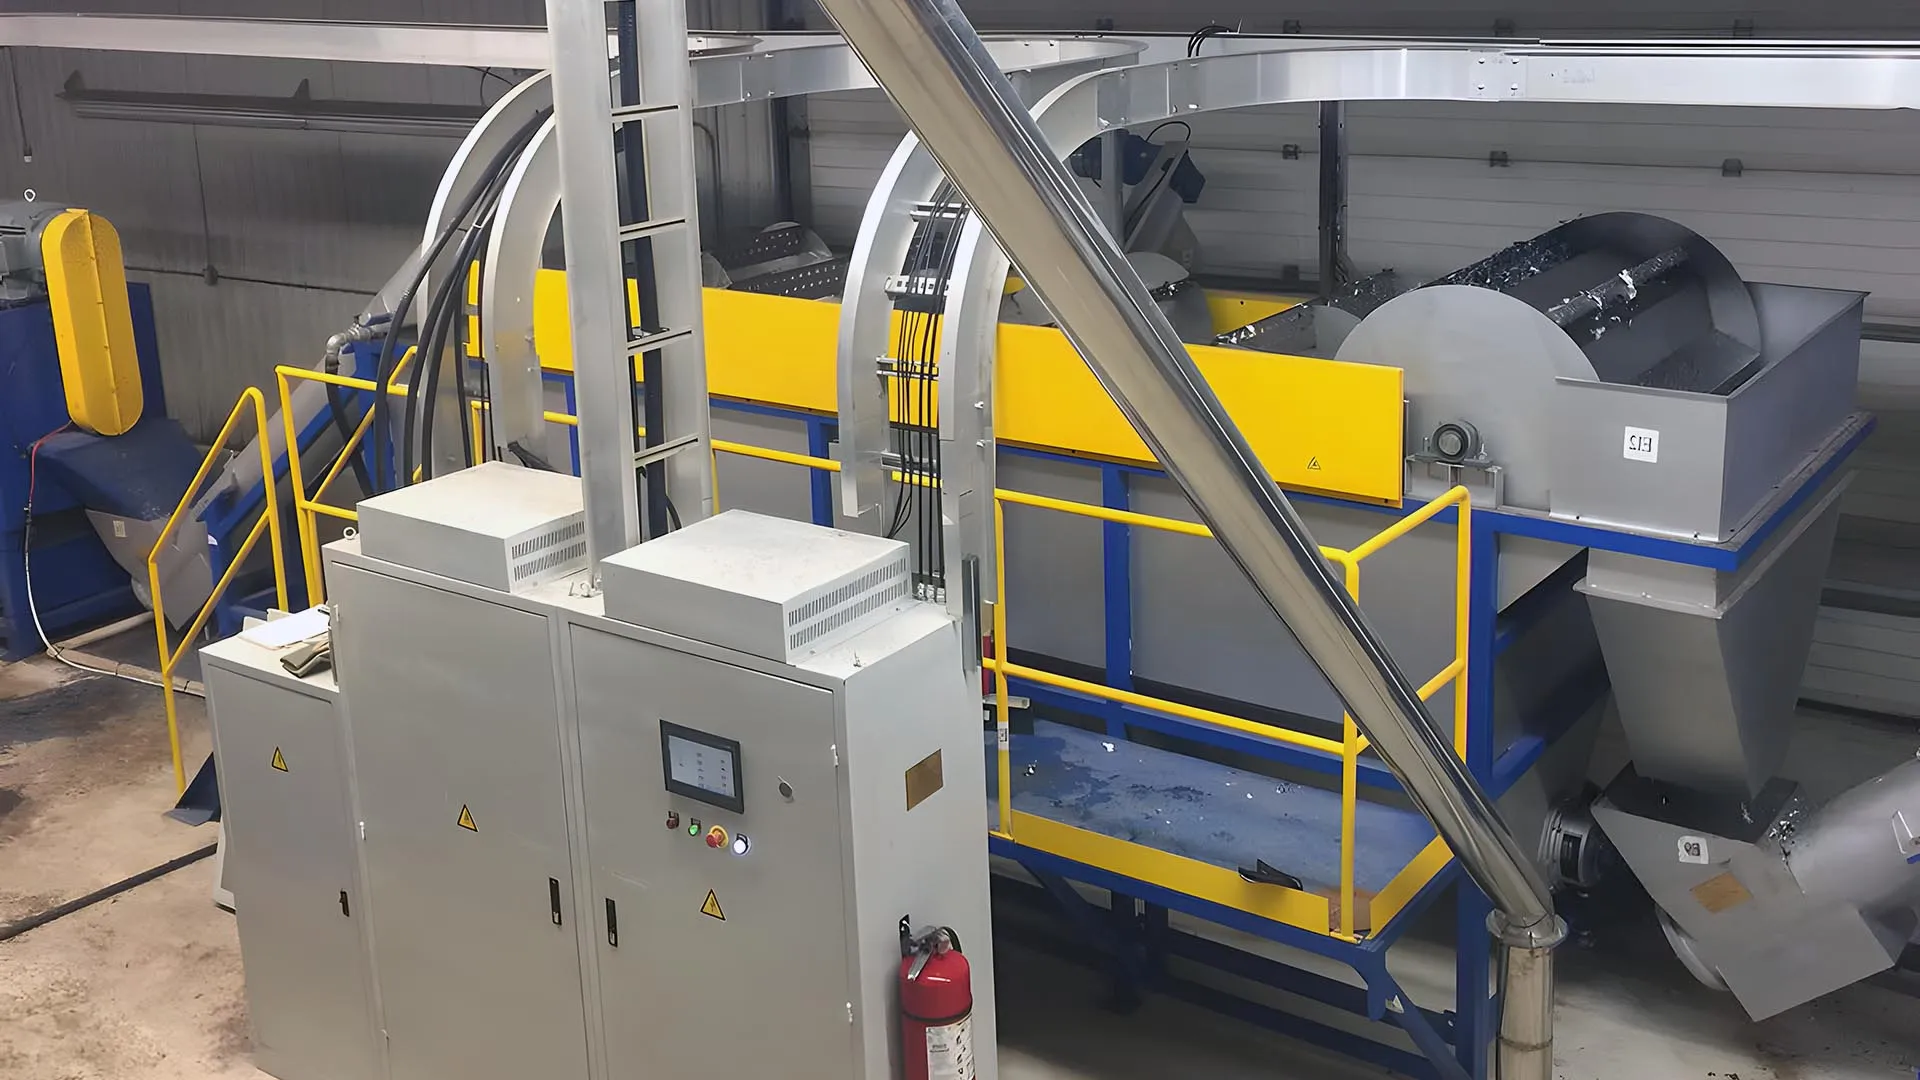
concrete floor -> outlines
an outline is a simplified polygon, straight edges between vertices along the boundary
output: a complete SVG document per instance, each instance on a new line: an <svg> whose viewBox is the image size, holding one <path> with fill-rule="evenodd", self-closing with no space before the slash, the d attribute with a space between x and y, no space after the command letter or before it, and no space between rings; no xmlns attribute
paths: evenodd
<svg viewBox="0 0 1920 1080"><path fill-rule="evenodd" d="M7 1080L223 1080L262 1077L251 1065L234 921L208 901L214 866L209 860L0 945L0 1078ZM206 844L212 835L162 818L173 792L158 691L104 679L69 679L60 669L36 663L0 668L0 924ZM1564 949L1558 1011L1560 1080L1878 1080L1914 1077L1920 1066L1920 1000L1884 986L1859 985L1761 1024L1749 1023L1731 998L1695 985L1658 941L1641 928L1595 947ZM1344 1080L1382 1075L1277 1036L1162 999L1127 1017L1099 1009L1100 979L1083 969L1006 945L1001 958L1002 1074L1009 1080L1143 1080L1178 1077ZM1412 940L1396 951L1396 972L1415 991L1450 979L1451 957L1439 947ZM207 744L202 705L181 698L189 761L197 763ZM1845 724L1816 729L1822 743L1884 744Z"/></svg>

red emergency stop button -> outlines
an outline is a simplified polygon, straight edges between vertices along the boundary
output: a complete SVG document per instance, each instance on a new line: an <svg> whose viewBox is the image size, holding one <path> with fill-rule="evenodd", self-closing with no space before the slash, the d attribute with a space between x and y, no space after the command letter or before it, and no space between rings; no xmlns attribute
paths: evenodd
<svg viewBox="0 0 1920 1080"><path fill-rule="evenodd" d="M726 829L719 825L713 825L706 834L706 844L711 848L721 849L727 847L729 843L729 835Z"/></svg>

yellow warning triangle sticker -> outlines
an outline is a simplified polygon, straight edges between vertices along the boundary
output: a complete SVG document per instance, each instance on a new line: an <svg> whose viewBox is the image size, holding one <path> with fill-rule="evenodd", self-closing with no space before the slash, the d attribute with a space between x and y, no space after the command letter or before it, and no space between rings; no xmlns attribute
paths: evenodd
<svg viewBox="0 0 1920 1080"><path fill-rule="evenodd" d="M1317 456L1311 457L1306 467L1310 470L1321 470L1322 467Z"/></svg>
<svg viewBox="0 0 1920 1080"><path fill-rule="evenodd" d="M463 804L457 819L458 826L467 830L477 832L477 827L468 805Z"/></svg>
<svg viewBox="0 0 1920 1080"><path fill-rule="evenodd" d="M702 914L725 922L726 917L719 903L716 892L710 889L700 910Z"/></svg>
<svg viewBox="0 0 1920 1080"><path fill-rule="evenodd" d="M276 747L273 752L271 760L271 764L272 768L284 772L288 771L288 766L280 748Z"/></svg>

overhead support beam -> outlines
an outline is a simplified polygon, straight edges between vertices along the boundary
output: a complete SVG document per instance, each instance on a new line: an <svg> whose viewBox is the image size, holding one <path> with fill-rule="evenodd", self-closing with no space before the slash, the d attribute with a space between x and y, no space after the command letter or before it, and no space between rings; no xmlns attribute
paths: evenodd
<svg viewBox="0 0 1920 1080"><path fill-rule="evenodd" d="M17 14L0 16L0 45L108 51L448 66L489 66L525 69L546 68L549 59L544 27L420 25L290 20L111 15Z"/></svg>

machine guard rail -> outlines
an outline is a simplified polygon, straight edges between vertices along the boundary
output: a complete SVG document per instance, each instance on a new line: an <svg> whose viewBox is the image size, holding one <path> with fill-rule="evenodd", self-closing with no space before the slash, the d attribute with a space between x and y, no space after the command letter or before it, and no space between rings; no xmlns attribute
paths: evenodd
<svg viewBox="0 0 1920 1080"><path fill-rule="evenodd" d="M1360 925L1355 902L1355 855L1359 757L1371 747L1350 716L1344 716L1339 740L1074 678L990 656L982 662L996 677L998 826L994 833L1006 839L1048 848L1059 846L1042 838L1015 839L1016 823L1027 816L1011 809L1009 679L1021 679L1107 701L1132 705L1251 737L1268 739L1333 757L1341 761L1340 874L1337 917L1313 926L1311 917L1298 919L1303 928L1355 942L1386 924L1446 864L1447 846L1437 838L1415 857L1389 887L1371 900L1367 926ZM1452 660L1419 689L1424 701L1451 683L1454 695L1454 749L1464 755L1467 716L1466 649L1471 557L1471 502L1467 489L1455 486L1349 551L1321 546L1321 555L1342 569L1349 594L1359 599L1361 561L1453 508L1456 532L1455 653ZM995 491L996 601L993 617L995 649L1005 657L1007 596L1003 505L1009 503L1187 536L1212 538L1206 525L1003 489ZM353 510L308 501L297 474L294 478L303 563L312 597L323 596L315 513L350 521L358 518ZM712 451L836 473L842 468L836 460L715 439ZM284 403L288 379L313 379L364 390L373 389L370 381L283 367L278 370ZM325 475L314 497L322 494L366 429L364 419L354 439ZM547 410L546 421L572 427L578 418ZM487 403L476 399L470 403L475 419ZM1053 851L1071 859L1073 852Z"/></svg>
<svg viewBox="0 0 1920 1080"><path fill-rule="evenodd" d="M289 605L276 484L264 397L260 390L250 386L241 393L193 479L161 531L147 557L147 573L158 649L159 669L172 765L178 792L185 793L187 782L182 759L177 718L175 672L264 533L270 538L277 605L283 610ZM224 451L240 419L251 411L261 462L264 497L261 513L188 628L181 635L177 649L170 642L159 565L160 556L174 536L193 501ZM290 454L290 461L297 462L297 452Z"/></svg>

